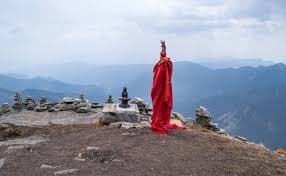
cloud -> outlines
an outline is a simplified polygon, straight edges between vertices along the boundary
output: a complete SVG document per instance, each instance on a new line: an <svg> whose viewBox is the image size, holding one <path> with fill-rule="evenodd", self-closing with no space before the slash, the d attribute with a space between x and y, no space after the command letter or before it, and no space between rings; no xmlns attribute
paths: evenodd
<svg viewBox="0 0 286 176"><path fill-rule="evenodd" d="M262 58L277 61L286 61L286 52L283 47L286 37L286 4L284 0L269 1L253 0L244 1L236 0L143 0L139 1L125 0L118 1L91 0L80 1L72 0L51 0L47 1L29 0L24 1L18 0L0 1L0 60L2 64L28 64L78 62L99 63L152 63L158 56L160 47L159 40L164 38L167 42L169 55L176 60L189 60L197 58L214 58L227 57L250 58Z"/></svg>

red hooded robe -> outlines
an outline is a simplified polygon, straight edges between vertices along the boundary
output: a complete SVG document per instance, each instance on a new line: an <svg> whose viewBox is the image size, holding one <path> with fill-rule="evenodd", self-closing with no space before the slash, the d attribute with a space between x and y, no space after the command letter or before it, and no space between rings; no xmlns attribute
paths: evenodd
<svg viewBox="0 0 286 176"><path fill-rule="evenodd" d="M169 129L172 128L179 128L178 126L174 125L170 125L170 123L171 111L173 106L172 85L172 79L173 65L170 59L166 56L166 52L161 52L161 56L159 62L156 63L153 70L153 83L152 88L151 95L153 106L153 113L151 119L151 126L152 130L156 132L161 134L165 134L168 133Z"/></svg>

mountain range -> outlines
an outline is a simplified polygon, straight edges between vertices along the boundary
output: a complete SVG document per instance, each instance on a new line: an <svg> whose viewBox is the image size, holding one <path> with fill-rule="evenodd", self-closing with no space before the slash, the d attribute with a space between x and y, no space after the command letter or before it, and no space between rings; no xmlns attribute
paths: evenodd
<svg viewBox="0 0 286 176"><path fill-rule="evenodd" d="M174 62L173 86L174 98L174 111L182 112L186 116L190 118L195 118L194 110L199 106L205 106L212 113L214 121L231 134L244 136L258 143L263 143L269 147L275 149L279 147L286 148L286 141L282 139L286 131L285 125L286 107L286 69L285 64L276 64L269 66L252 67L248 66L237 68L214 69L191 62ZM114 96L115 101L120 94L125 85L128 89L130 97L140 97L146 100L150 105L150 92L152 81L152 70L153 66L149 64L125 65L113 65L99 66L82 64L77 66L72 65L58 66L53 67L53 72L43 69L43 73L54 73L47 76L55 77L66 82L43 78L23 79L19 79L4 75L0 75L0 96L5 95L11 102L11 96L13 91L20 90L29 94L33 95L33 92L44 91L39 93L54 97L71 96L77 96L81 93L85 93L89 99L94 100L103 101L109 93Z"/></svg>

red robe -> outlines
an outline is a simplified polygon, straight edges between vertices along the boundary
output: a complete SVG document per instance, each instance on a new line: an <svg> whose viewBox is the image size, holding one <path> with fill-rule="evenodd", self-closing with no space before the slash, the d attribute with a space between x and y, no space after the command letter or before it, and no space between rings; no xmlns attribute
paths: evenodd
<svg viewBox="0 0 286 176"><path fill-rule="evenodd" d="M178 128L178 126L174 125L170 125L171 113L173 105L172 86L172 79L173 65L170 59L165 56L167 55L161 55L160 61L154 66L153 73L153 82L151 94L152 101L153 107L153 113L151 119L151 126L152 130L161 134L165 134L168 133L169 129L172 128Z"/></svg>

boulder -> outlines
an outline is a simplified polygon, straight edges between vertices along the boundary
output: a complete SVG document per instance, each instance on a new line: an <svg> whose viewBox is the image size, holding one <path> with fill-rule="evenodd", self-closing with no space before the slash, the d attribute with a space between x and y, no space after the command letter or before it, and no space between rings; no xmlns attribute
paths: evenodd
<svg viewBox="0 0 286 176"><path fill-rule="evenodd" d="M63 100L64 103L71 104L75 102L76 100L70 97L64 97Z"/></svg>
<svg viewBox="0 0 286 176"><path fill-rule="evenodd" d="M211 115L205 107L201 106L199 108L195 110L197 116L209 118L211 118Z"/></svg>
<svg viewBox="0 0 286 176"><path fill-rule="evenodd" d="M198 124L204 128L206 128L213 131L219 131L218 125L213 123L211 123L212 117L208 110L205 107L201 106L199 108L195 110L196 114L196 116L197 116L195 120L196 124Z"/></svg>

